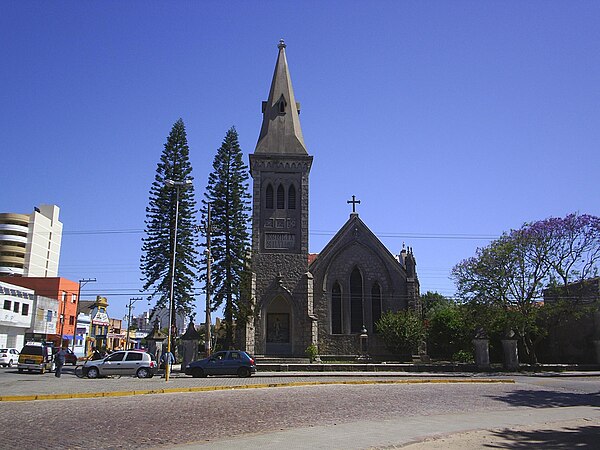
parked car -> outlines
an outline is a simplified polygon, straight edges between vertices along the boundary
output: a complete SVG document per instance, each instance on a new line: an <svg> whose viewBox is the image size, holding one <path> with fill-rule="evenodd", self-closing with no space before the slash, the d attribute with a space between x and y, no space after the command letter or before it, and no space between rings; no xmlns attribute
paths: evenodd
<svg viewBox="0 0 600 450"><path fill-rule="evenodd" d="M29 372L36 370L43 374L47 371L52 371L54 368L52 353L52 343L34 342L28 342L20 352L18 362L18 370L21 374L26 368Z"/></svg>
<svg viewBox="0 0 600 450"><path fill-rule="evenodd" d="M19 355L19 351L15 348L0 348L0 365L7 367L11 367L18 362Z"/></svg>
<svg viewBox="0 0 600 450"><path fill-rule="evenodd" d="M245 352L240 350L230 350L217 352L207 358L192 362L186 366L185 373L194 377L204 377L208 375L237 375L240 377L249 377L256 372L256 366L253 358Z"/></svg>
<svg viewBox="0 0 600 450"><path fill-rule="evenodd" d="M101 376L122 375L136 376L139 378L152 378L156 372L157 368L157 364L152 355L146 352L135 350L129 351L118 351L113 353L102 359L86 361L83 367L83 375L89 378L97 378Z"/></svg>
<svg viewBox="0 0 600 450"><path fill-rule="evenodd" d="M73 353L71 349L68 348L66 349L67 353L65 357L65 365L68 364L76 365L78 360L77 356ZM60 349L60 347L53 347L52 349L53 357L57 354Z"/></svg>

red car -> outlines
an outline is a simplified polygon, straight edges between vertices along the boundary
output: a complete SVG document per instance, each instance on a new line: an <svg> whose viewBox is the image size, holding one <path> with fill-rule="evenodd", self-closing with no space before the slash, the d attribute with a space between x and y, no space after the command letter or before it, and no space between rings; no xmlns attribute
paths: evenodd
<svg viewBox="0 0 600 450"><path fill-rule="evenodd" d="M67 348L67 353L65 357L65 365L68 364L76 365L78 360L77 356L73 353L71 349ZM59 347L54 347L52 348L53 358L60 349Z"/></svg>

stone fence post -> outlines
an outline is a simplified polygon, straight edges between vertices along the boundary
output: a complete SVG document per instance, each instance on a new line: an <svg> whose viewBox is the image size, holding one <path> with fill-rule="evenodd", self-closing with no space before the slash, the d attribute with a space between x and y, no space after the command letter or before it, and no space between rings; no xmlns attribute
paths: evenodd
<svg viewBox="0 0 600 450"><path fill-rule="evenodd" d="M489 339L476 338L472 340L475 350L475 362L478 369L486 369L490 367L489 352Z"/></svg>
<svg viewBox="0 0 600 450"><path fill-rule="evenodd" d="M503 339L502 342L503 351L504 359L504 368L511 371L518 370L519 366L517 344L517 340L513 339Z"/></svg>

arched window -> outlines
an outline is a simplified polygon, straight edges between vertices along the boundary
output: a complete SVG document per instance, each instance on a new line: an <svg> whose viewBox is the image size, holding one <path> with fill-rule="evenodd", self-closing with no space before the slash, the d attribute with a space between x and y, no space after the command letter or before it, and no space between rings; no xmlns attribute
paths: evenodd
<svg viewBox="0 0 600 450"><path fill-rule="evenodd" d="M265 203L265 207L268 209L273 209L274 205L274 193L273 188L271 184L268 184L266 190Z"/></svg>
<svg viewBox="0 0 600 450"><path fill-rule="evenodd" d="M371 292L372 314L372 329L375 334L377 331L376 323L380 320L382 308L381 303L381 289L378 283L375 283L372 288Z"/></svg>
<svg viewBox="0 0 600 450"><path fill-rule="evenodd" d="M342 303L341 288L338 282L335 282L332 289L331 302L331 330L332 334L342 334L343 330L342 325Z"/></svg>
<svg viewBox="0 0 600 450"><path fill-rule="evenodd" d="M296 186L292 185L289 187L288 194L288 209L296 209L296 192L295 187Z"/></svg>
<svg viewBox="0 0 600 450"><path fill-rule="evenodd" d="M285 114L286 101L283 95L282 94L280 98L278 101L278 106L277 104L278 112L281 115Z"/></svg>
<svg viewBox="0 0 600 450"><path fill-rule="evenodd" d="M285 207L285 194L284 187L280 184L277 189L277 209L284 209Z"/></svg>
<svg viewBox="0 0 600 450"><path fill-rule="evenodd" d="M358 268L354 268L350 277L350 311L351 333L359 333L364 325L363 312L363 286L362 277Z"/></svg>

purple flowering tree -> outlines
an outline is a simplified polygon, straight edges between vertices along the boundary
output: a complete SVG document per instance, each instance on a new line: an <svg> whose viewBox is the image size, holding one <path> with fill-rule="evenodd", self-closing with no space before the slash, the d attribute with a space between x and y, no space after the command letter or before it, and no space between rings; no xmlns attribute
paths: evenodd
<svg viewBox="0 0 600 450"><path fill-rule="evenodd" d="M521 340L531 363L538 363L534 344L546 335L552 317L556 318L565 312L557 308L542 310L543 290L556 285L568 294L568 286L596 274L600 255L600 219L596 216L572 214L562 218L551 218L523 225L520 229L505 233L485 247L477 249L476 255L461 262L452 269L452 276L456 283L459 296L479 310L476 319L480 321L478 326L489 329L494 327L514 331Z"/></svg>
<svg viewBox="0 0 600 450"><path fill-rule="evenodd" d="M589 215L570 214L564 218L552 218L540 221L535 224L546 233L551 242L551 248L548 257L548 262L552 268L550 284L560 286L568 296L570 285L598 275L598 263L600 259L600 217Z"/></svg>

